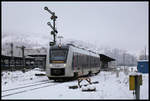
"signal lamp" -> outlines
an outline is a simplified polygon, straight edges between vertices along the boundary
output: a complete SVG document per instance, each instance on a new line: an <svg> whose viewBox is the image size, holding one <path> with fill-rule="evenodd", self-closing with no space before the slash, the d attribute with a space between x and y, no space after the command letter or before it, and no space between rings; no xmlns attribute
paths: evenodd
<svg viewBox="0 0 150 101"><path fill-rule="evenodd" d="M44 7L45 10L48 10L48 7Z"/></svg>
<svg viewBox="0 0 150 101"><path fill-rule="evenodd" d="M61 44L59 44L58 47L61 48Z"/></svg>

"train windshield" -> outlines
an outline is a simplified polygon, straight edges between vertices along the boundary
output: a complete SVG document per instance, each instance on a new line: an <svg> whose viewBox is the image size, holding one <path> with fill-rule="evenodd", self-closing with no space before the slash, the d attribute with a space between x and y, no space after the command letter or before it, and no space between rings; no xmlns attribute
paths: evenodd
<svg viewBox="0 0 150 101"><path fill-rule="evenodd" d="M68 53L67 49L53 49L51 50L50 51L50 58L51 62L54 61L64 61L65 62L67 57L67 53Z"/></svg>

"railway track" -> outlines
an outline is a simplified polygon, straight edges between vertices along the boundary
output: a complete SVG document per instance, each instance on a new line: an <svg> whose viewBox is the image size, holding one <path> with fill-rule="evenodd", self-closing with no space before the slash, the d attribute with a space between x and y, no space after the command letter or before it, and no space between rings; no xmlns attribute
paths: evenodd
<svg viewBox="0 0 150 101"><path fill-rule="evenodd" d="M38 89L47 87L52 86L54 86L59 84L61 83L44 82L42 83L40 83L26 86L19 87L15 88L9 89L2 91L2 96L0 97L4 97L13 95L21 93L30 91Z"/></svg>
<svg viewBox="0 0 150 101"><path fill-rule="evenodd" d="M8 89L6 90L1 91L4 92L15 90L28 87L34 86L42 84L46 84L48 81L47 82L39 83L29 85L20 87Z"/></svg>
<svg viewBox="0 0 150 101"><path fill-rule="evenodd" d="M40 80L42 81L37 81L28 83L20 84L18 85L23 85L36 84L42 82L47 82L51 80Z"/></svg>

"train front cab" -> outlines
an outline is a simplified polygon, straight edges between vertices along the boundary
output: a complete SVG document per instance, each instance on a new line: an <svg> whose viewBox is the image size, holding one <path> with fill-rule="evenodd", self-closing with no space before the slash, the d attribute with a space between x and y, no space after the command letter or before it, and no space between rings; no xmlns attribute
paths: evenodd
<svg viewBox="0 0 150 101"><path fill-rule="evenodd" d="M54 46L56 47L51 47L50 51L49 49L49 55L48 53L49 57L48 55L49 58L47 58L46 75L47 75L49 79L55 79L53 80L58 79L69 78L74 76L73 72L72 72L70 67L71 65L71 61L72 61L70 56L71 54L69 47L65 46L66 47L61 46L63 47L58 47Z"/></svg>

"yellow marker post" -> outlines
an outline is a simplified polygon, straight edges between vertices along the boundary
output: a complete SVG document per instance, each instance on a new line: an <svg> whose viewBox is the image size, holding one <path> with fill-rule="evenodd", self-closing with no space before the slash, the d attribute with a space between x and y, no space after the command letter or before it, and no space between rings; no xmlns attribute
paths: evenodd
<svg viewBox="0 0 150 101"><path fill-rule="evenodd" d="M135 74L137 75L130 75L129 78L129 89L131 90L135 90L136 98L136 99L140 99L140 85L142 85L142 75Z"/></svg>
<svg viewBox="0 0 150 101"><path fill-rule="evenodd" d="M129 89L131 90L135 90L135 76L134 75L130 75L129 78Z"/></svg>

